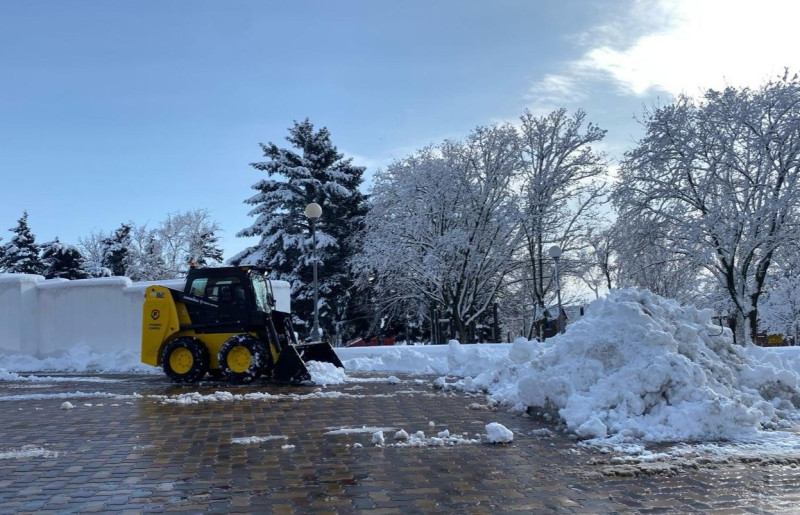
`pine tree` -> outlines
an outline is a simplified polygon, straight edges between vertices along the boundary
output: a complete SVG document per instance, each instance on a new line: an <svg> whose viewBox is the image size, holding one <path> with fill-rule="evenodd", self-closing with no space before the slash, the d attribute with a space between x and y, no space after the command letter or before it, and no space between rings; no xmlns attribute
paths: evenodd
<svg viewBox="0 0 800 515"><path fill-rule="evenodd" d="M8 273L42 274L44 270L44 266L39 257L40 248L35 242L35 237L31 232L27 223L28 215L27 211L23 211L23 215L18 221L17 227L9 230L15 234L9 242L2 247L2 263L0 267Z"/></svg>
<svg viewBox="0 0 800 515"><path fill-rule="evenodd" d="M128 223L123 223L112 235L104 239L102 243L103 247L103 259L102 266L108 268L111 272L113 276L126 276L127 270L130 265L129 259L130 249L132 242L131 238L132 224Z"/></svg>
<svg viewBox="0 0 800 515"><path fill-rule="evenodd" d="M206 230L200 234L189 243L189 252L187 258L187 263L194 263L199 266L207 266L211 264L223 262L223 251L217 246L219 239L215 234L213 230Z"/></svg>
<svg viewBox="0 0 800 515"><path fill-rule="evenodd" d="M86 260L76 246L61 243L57 237L55 240L44 245L42 251L42 261L45 267L44 274L46 278L80 279L84 279L91 276L86 269L87 264Z"/></svg>
<svg viewBox="0 0 800 515"><path fill-rule="evenodd" d="M267 161L250 164L256 169L267 173L268 177L252 185L257 194L244 201L254 207L249 213L257 221L236 235L242 237L260 236L260 242L230 259L231 264L257 264L269 268L273 279L288 280L292 286L293 309L297 324L310 326L313 315L313 271L310 224L304 214L305 206L314 201L322 207L322 217L316 221L320 322L326 335L337 333L339 339L348 336L339 332L352 309L352 277L348 270L348 260L357 250L353 236L359 231L366 208L365 198L359 190L365 168L352 165L352 159L346 159L331 142L329 131L325 128L316 131L311 122L307 119L301 123L295 122L286 139L291 145L292 149L280 148L273 143L260 145Z"/></svg>

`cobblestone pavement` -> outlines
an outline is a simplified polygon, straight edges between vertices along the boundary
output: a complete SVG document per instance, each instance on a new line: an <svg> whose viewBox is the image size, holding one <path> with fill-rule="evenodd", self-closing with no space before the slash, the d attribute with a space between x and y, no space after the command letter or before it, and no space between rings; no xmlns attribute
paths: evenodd
<svg viewBox="0 0 800 515"><path fill-rule="evenodd" d="M490 409L482 397L433 389L430 381L403 377L401 381L355 382L320 389L262 384L238 387L207 383L196 387L176 387L157 375L71 376L67 382L0 382L0 513L180 512L197 513L543 513L662 513L666 512L763 513L800 512L800 470L796 463L774 462L630 469L614 466L614 457L580 446L546 420ZM424 431L429 437L447 428L452 434L486 433L485 424L498 421L516 434L513 443L405 447L394 445L395 430ZM216 394L210 402L183 403L193 391L208 396L221 391L236 395ZM372 444L373 428L385 428L386 446ZM70 401L72 410L61 407Z"/></svg>

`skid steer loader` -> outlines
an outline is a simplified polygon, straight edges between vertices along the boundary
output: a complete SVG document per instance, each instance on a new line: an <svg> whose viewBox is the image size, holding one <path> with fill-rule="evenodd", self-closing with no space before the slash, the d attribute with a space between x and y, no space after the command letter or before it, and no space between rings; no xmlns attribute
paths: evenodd
<svg viewBox="0 0 800 515"><path fill-rule="evenodd" d="M204 268L191 267L183 291L157 285L146 288L143 308L141 362L160 367L171 380L178 383L195 383L209 374L233 384L249 383L263 376L278 382L294 384L310 384L312 378L304 362L313 360L331 363L343 369L341 361L327 342L299 343L292 328L287 298L281 311L277 310L271 281L267 281L264 268L251 266Z"/></svg>

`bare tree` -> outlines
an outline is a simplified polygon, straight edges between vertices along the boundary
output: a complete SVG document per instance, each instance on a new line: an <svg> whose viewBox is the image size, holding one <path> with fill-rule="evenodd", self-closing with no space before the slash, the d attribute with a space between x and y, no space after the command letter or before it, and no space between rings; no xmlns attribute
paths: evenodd
<svg viewBox="0 0 800 515"><path fill-rule="evenodd" d="M216 234L220 229L218 224L212 220L208 211L204 209L197 209L184 212L169 213L156 231L156 235L163 253L163 257L168 273L174 277L179 277L185 274L191 262L201 265L212 265L222 262L222 251L216 245Z"/></svg>
<svg viewBox="0 0 800 515"><path fill-rule="evenodd" d="M598 299L603 288L607 291L611 290L617 280L618 267L614 243L614 234L611 228L601 228L597 230L590 228L586 235L586 248L580 251L576 260L578 277L594 294Z"/></svg>
<svg viewBox="0 0 800 515"><path fill-rule="evenodd" d="M635 209L621 211L613 227L612 248L615 255L618 283L620 287L634 287L646 289L664 297L676 299L685 303L698 302L701 291L698 286L698 278L702 269L686 256L690 251L676 249L669 235L664 232L665 226L658 217L654 217ZM700 252L696 247L691 247L692 252Z"/></svg>
<svg viewBox="0 0 800 515"><path fill-rule="evenodd" d="M798 228L800 143L800 80L786 75L755 90L731 88L720 91L710 90L698 101L682 96L673 104L646 113L646 135L634 150L628 152L621 168L621 180L615 194L617 205L630 220L641 214L660 226L673 252L687 263L689 272L695 264L704 267L727 292L742 322L736 326L744 330L739 336L748 341L757 331L758 305L775 252L783 246L796 245L800 239Z"/></svg>
<svg viewBox="0 0 800 515"><path fill-rule="evenodd" d="M94 276L112 276L110 262L119 262L121 269L117 274L124 274L135 280L156 280L176 278L184 276L188 270L190 261L202 265L213 265L222 262L222 250L216 247L218 224L211 219L207 210L199 209L168 214L166 219L155 229L149 229L145 226L137 226L132 222L125 223L113 234L94 232L85 238L80 238L78 245L87 262L87 270ZM116 261L109 260L116 253Z"/></svg>
<svg viewBox="0 0 800 515"><path fill-rule="evenodd" d="M523 280L534 305L544 309L547 295L553 286L552 275L552 261L546 251L553 245L559 245L564 253L560 266L565 275L578 271L579 263L575 257L587 247L589 234L600 222L597 209L605 200L605 176L607 169L604 155L593 149L592 145L601 141L607 132L590 123L584 126L586 115L581 109L570 117L565 109L559 109L546 116L538 117L526 111L521 118L519 138L521 193L520 197L521 229L525 252L523 258L525 265Z"/></svg>
<svg viewBox="0 0 800 515"><path fill-rule="evenodd" d="M150 281L168 279L177 277L166 265L162 243L158 236L158 230L151 230L144 226L132 227L130 243L128 250L128 266L125 274L133 281Z"/></svg>
<svg viewBox="0 0 800 515"><path fill-rule="evenodd" d="M764 296L759 306L759 328L766 332L781 334L795 339L795 345L800 344L797 340L800 330L800 250L795 246L789 246L776 253L775 259L767 280Z"/></svg>
<svg viewBox="0 0 800 515"><path fill-rule="evenodd" d="M518 158L514 128L508 126L478 127L462 142L447 141L437 146L424 149L389 166L386 171L377 174L372 194L372 208L365 221L364 251L353 262L363 284L369 284L384 314L394 314L418 310L420 305L437 308L450 319L461 341L465 341L468 326L487 313L498 293L504 286L514 265L513 256L517 239L517 217L511 185Z"/></svg>
<svg viewBox="0 0 800 515"><path fill-rule="evenodd" d="M101 232L93 232L87 237L78 239L78 247L81 253L86 258L86 269L92 277L105 277L111 275L111 270L103 266L105 249L104 240L108 239L108 234Z"/></svg>

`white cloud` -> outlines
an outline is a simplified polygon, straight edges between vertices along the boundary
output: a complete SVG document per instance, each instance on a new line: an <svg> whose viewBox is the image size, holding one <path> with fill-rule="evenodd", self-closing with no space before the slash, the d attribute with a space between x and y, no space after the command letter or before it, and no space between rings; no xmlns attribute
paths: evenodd
<svg viewBox="0 0 800 515"><path fill-rule="evenodd" d="M549 74L542 80L534 84L530 89L527 98L533 102L530 108L533 113L537 115L543 115L550 112L555 108L567 102L575 102L584 99L586 95L581 90L581 85L578 79L579 72L573 66L572 74L568 75L562 74Z"/></svg>
<svg viewBox="0 0 800 515"><path fill-rule="evenodd" d="M797 51L796 27L800 16L800 3L792 0L761 0L757 2L742 0L639 0L624 17L591 29L592 37L581 38L585 42L592 42L581 57L566 64L564 75L548 76L530 89L538 104L555 104L576 101L592 79L612 80L621 94L644 97L659 92L695 95L709 88L718 89L727 86L756 86L781 74L786 66L791 71L800 71L800 55Z"/></svg>
<svg viewBox="0 0 800 515"><path fill-rule="evenodd" d="M605 46L594 48L586 53L578 66L608 73L624 91L642 96L653 90L663 90L675 95L682 93L693 94L710 87L757 85L778 74L786 67L797 69L800 64L800 56L797 52L796 27L800 12L800 3L782 0L763 0L757 3L752 2L723 0L658 0L641 3L652 5L652 12L665 14L663 30L642 36L632 44L624 48ZM647 10L640 10L636 12L640 16Z"/></svg>

